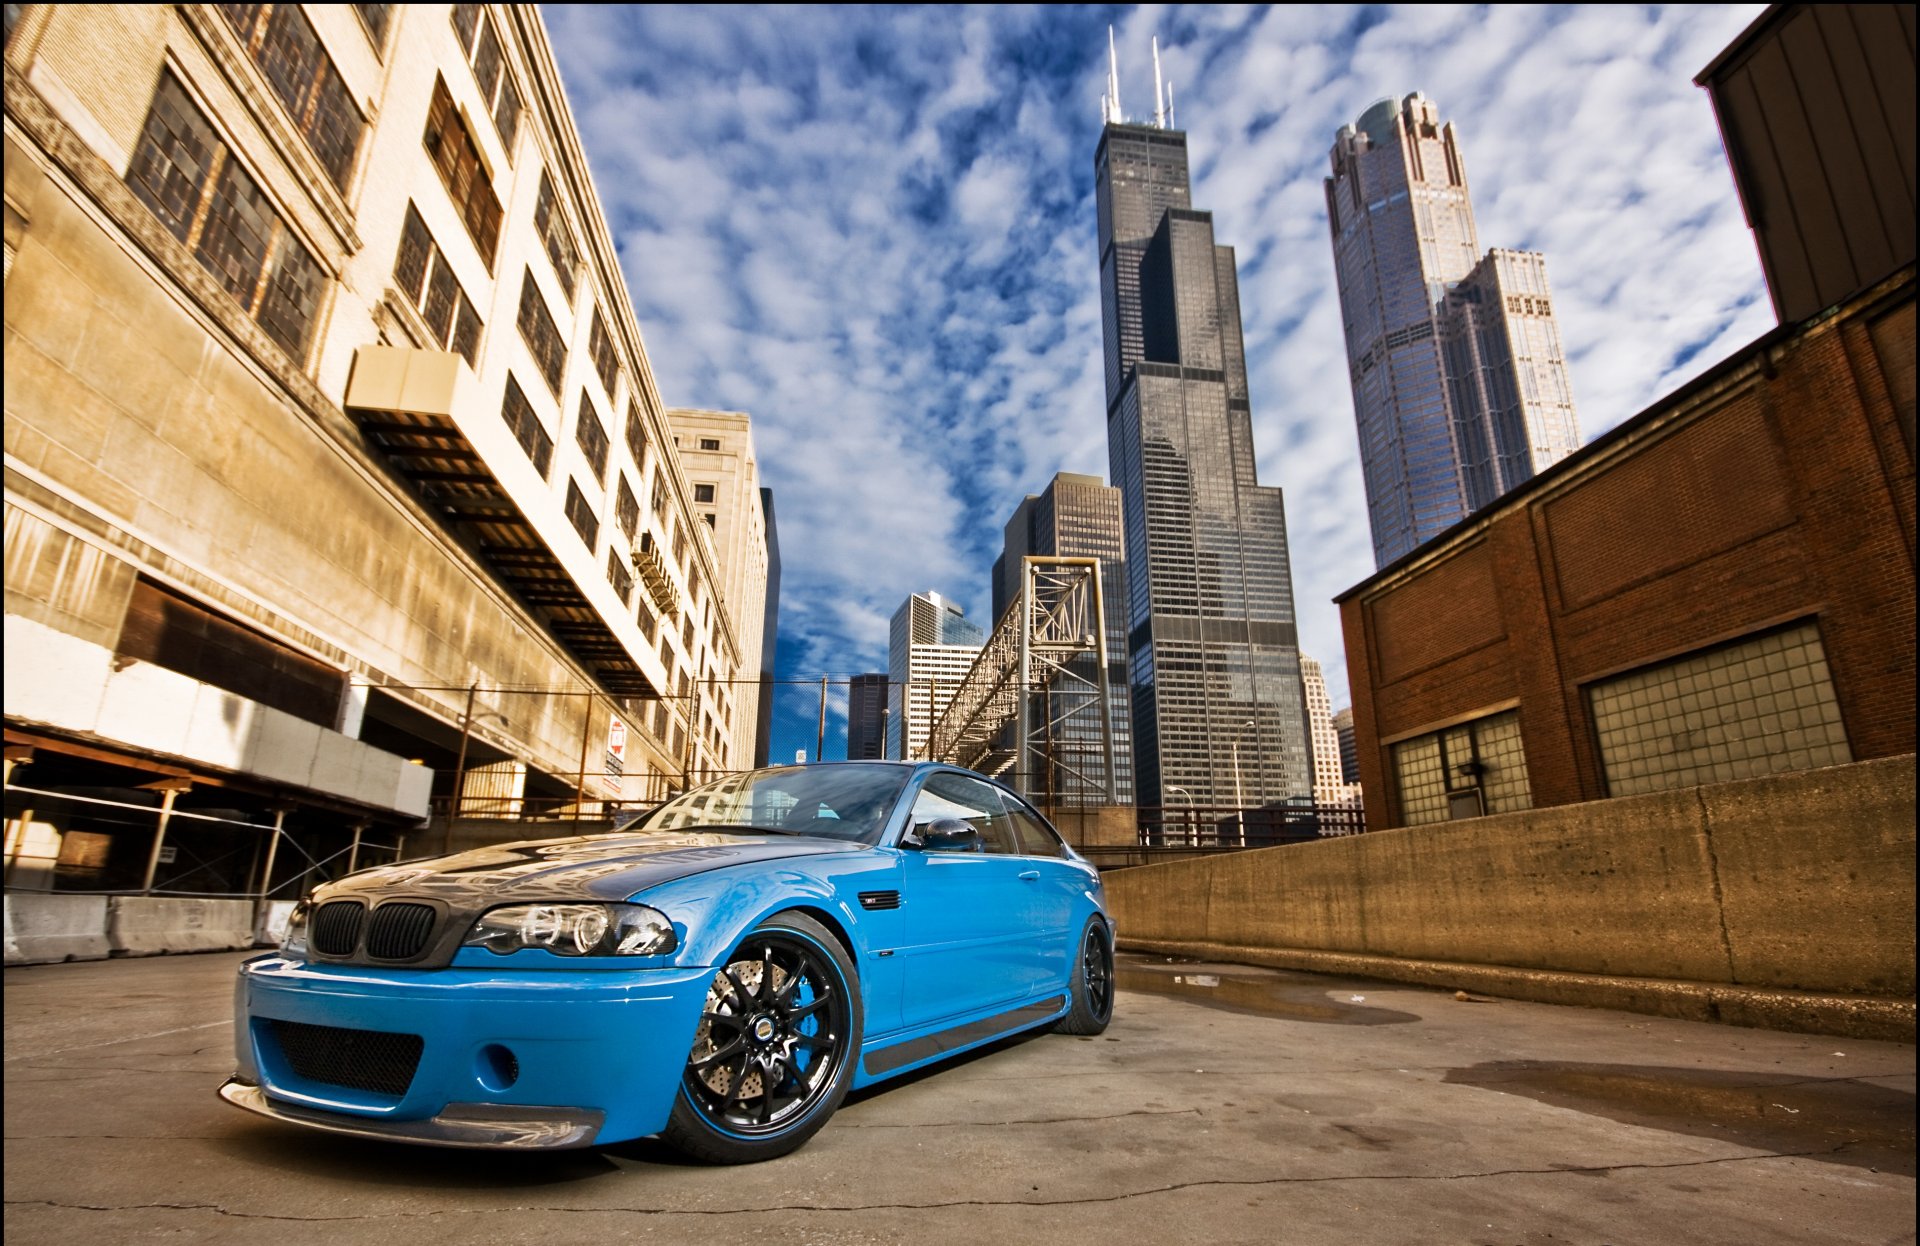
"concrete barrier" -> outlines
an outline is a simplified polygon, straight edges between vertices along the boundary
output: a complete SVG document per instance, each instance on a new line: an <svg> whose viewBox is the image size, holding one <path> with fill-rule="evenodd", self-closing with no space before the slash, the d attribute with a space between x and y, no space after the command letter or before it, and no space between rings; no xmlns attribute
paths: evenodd
<svg viewBox="0 0 1920 1246"><path fill-rule="evenodd" d="M1279 957L1292 967L1361 957L1373 976L1432 982L1477 966L1474 988L1557 1002L1582 1002L1581 980L1594 983L1584 1002L1631 1008L1639 997L1663 1001L1642 1010L1671 1012L1677 996L1695 1000L1697 1015L1860 1034L1858 1015L1879 1016L1873 1036L1887 1037L1887 1021L1914 1038L1915 758L1910 755L1715 786L1550 808L1107 872L1104 879L1124 947L1173 954ZM1882 1001L1887 1007L1832 1008L1818 1000Z"/></svg>
<svg viewBox="0 0 1920 1246"><path fill-rule="evenodd" d="M4 961L6 965L56 963L63 961L105 959L111 951L107 933L108 900L101 896L8 893L4 901Z"/></svg>
<svg viewBox="0 0 1920 1246"><path fill-rule="evenodd" d="M135 956L167 953L250 948L254 944L253 901L128 896L111 898L108 908L107 935L113 954Z"/></svg>

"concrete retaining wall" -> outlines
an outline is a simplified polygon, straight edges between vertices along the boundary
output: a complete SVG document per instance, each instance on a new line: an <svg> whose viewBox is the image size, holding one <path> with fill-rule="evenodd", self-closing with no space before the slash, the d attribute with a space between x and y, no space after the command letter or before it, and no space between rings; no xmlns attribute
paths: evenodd
<svg viewBox="0 0 1920 1246"><path fill-rule="evenodd" d="M1363 956L1386 978L1396 961L1469 965L1548 974L1645 980L1905 1001L1909 1041L1915 978L1915 758L1908 756L1701 788L1546 809L1114 871L1104 876L1123 946L1214 954L1222 947Z"/></svg>
<svg viewBox="0 0 1920 1246"><path fill-rule="evenodd" d="M164 953L250 948L254 943L252 900L187 899L160 897L113 897L108 907L107 936L114 955L150 955Z"/></svg>
<svg viewBox="0 0 1920 1246"><path fill-rule="evenodd" d="M105 959L111 952L106 930L108 899L102 896L39 894L7 894L4 901L4 961L5 965L55 963L67 960Z"/></svg>

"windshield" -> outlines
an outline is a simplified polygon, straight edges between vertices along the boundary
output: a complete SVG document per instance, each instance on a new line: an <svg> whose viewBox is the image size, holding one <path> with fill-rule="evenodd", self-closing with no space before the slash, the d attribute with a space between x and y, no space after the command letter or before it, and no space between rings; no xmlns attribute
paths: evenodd
<svg viewBox="0 0 1920 1246"><path fill-rule="evenodd" d="M875 844L911 774L911 768L897 765L852 763L778 767L722 778L675 798L629 825L628 830L653 831L736 826Z"/></svg>

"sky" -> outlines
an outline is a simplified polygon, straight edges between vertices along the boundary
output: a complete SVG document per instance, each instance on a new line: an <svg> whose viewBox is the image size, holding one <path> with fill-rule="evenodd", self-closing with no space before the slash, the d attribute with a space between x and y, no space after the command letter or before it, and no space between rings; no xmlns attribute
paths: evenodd
<svg viewBox="0 0 1920 1246"><path fill-rule="evenodd" d="M1154 36L1192 159L1194 207L1213 212L1218 241L1236 248L1260 483L1283 487L1302 652L1323 662L1335 707L1350 702L1335 596L1374 571L1322 186L1334 133L1375 99L1422 90L1458 128L1481 246L1544 251L1584 440L1600 435L1775 325L1707 97L1691 80L1764 6L1411 6L894 8L548 5L542 10L664 402L750 412L763 480L774 491L782 565L778 677L817 685L784 689L777 700L772 760L814 755L820 679L886 669L887 618L911 592L937 589L990 627L990 570L1012 509L1061 470L1107 476L1093 176L1110 23L1118 50L1122 107L1136 121L1151 116ZM845 687L830 694L826 757L844 755Z"/></svg>

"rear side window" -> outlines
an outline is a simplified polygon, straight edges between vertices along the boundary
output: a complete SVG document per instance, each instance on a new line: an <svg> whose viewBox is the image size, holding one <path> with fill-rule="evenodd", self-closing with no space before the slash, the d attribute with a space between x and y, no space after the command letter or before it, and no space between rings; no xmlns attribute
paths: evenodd
<svg viewBox="0 0 1920 1246"><path fill-rule="evenodd" d="M1013 827L1019 855L1062 858L1066 855L1064 844L1044 822L1015 798L1002 794Z"/></svg>

